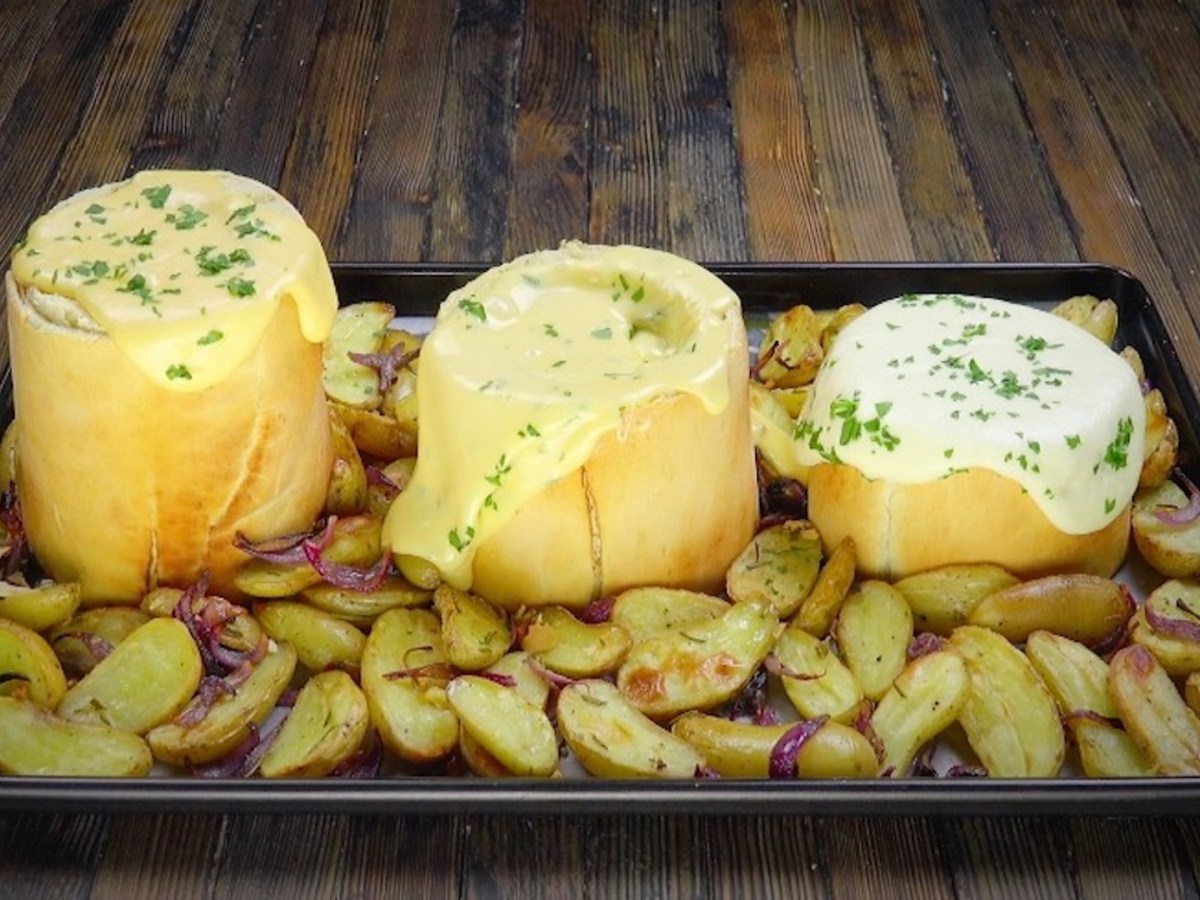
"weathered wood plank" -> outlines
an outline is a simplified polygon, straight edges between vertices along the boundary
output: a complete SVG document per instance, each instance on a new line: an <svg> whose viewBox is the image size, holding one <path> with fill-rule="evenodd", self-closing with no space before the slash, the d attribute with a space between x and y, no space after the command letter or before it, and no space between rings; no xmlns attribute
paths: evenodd
<svg viewBox="0 0 1200 900"><path fill-rule="evenodd" d="M1176 3L1148 3L1135 0L1120 0L1120 6L1137 51L1194 149L1200 152L1200 93L1195 89L1200 80L1200 22L1193 20L1184 7Z"/></svg>
<svg viewBox="0 0 1200 900"><path fill-rule="evenodd" d="M459 6L452 39L435 174L436 195L432 205L429 255L431 259L497 261L503 253L511 174L516 60L521 30L522 0L483 0Z"/></svg>
<svg viewBox="0 0 1200 900"><path fill-rule="evenodd" d="M922 0L924 25L939 60L968 163L968 167L998 254L1008 260L1072 260L1078 255L1055 191L1039 156L1036 138L1030 131L1021 106L1021 99L1012 86L1006 63L992 35L984 9L978 0Z"/></svg>
<svg viewBox="0 0 1200 900"><path fill-rule="evenodd" d="M593 6L591 41L595 82L592 145L592 188L589 215L589 237L599 243L628 243L656 246L665 238L665 168L656 86L659 51L659 8L633 0L618 0Z"/></svg>
<svg viewBox="0 0 1200 900"><path fill-rule="evenodd" d="M258 10L233 91L218 125L218 134L209 165L234 171L273 186L278 185L285 155L293 137L298 109L311 66L312 59L327 0L265 0Z"/></svg>
<svg viewBox="0 0 1200 900"><path fill-rule="evenodd" d="M0 128L3 128L16 94L28 75L38 53L54 25L55 19L66 0L12 0L0 5L0 58L4 63L0 68Z"/></svg>
<svg viewBox="0 0 1200 900"><path fill-rule="evenodd" d="M806 0L798 4L793 36L803 94L809 115L818 181L827 212L833 255L840 260L911 260L914 252L890 157L881 132L860 43L849 6L841 0Z"/></svg>
<svg viewBox="0 0 1200 900"><path fill-rule="evenodd" d="M978 208L979 202L958 145L944 94L945 86L935 65L933 50L926 35L916 0L896 0L884 4L875 0L858 0L856 11L862 38L862 51L870 67L880 123L895 164L895 176L916 257L929 260L991 260L995 256L987 226Z"/></svg>
<svg viewBox="0 0 1200 900"><path fill-rule="evenodd" d="M939 823L940 839L947 866L953 878L956 896L973 900L1006 900L1010 898L1079 898L1075 865L1068 836L1061 825L1044 819L1012 818L989 819L973 818Z"/></svg>
<svg viewBox="0 0 1200 900"><path fill-rule="evenodd" d="M454 20L454 5L440 0L415 0L405 3L392 3L380 53L379 79L372 93L364 141L355 177L353 195L343 233L327 251L332 258L382 261L417 260L426 255L430 212L434 197L438 131L443 107Z"/></svg>
<svg viewBox="0 0 1200 900"><path fill-rule="evenodd" d="M1182 355L1200 361L1200 338L1191 324L1192 319L1158 247L1125 166L1075 69L1049 9L1013 0L995 0L991 14L1013 68L1031 124L1037 132L1045 158L1068 212L1083 257L1124 267L1142 278L1157 303ZM1090 53L1086 46L1077 50Z"/></svg>
<svg viewBox="0 0 1200 900"><path fill-rule="evenodd" d="M748 247L741 201L742 188L736 163L733 128L722 44L722 25L719 6L706 0L667 0L663 5L660 35L662 65L659 70L658 113L662 120L666 202L664 247L689 258L706 261L746 258Z"/></svg>
<svg viewBox="0 0 1200 900"><path fill-rule="evenodd" d="M590 109L592 75L589 57L589 4L583 0L527 0L516 93L519 103L516 113L513 161L504 252L505 259L534 250L555 247L563 239L586 238L588 224Z"/></svg>
<svg viewBox="0 0 1200 900"><path fill-rule="evenodd" d="M345 816L327 815L283 818L265 815L228 817L220 843L221 852L212 865L212 896L224 898L258 898L266 895L289 898L338 897L345 852L348 846L351 819ZM286 832L287 840L280 840L280 832Z"/></svg>
<svg viewBox="0 0 1200 900"><path fill-rule="evenodd" d="M127 2L100 5L84 0L73 0L64 7L41 46L0 133L0 187L4 195L0 207L0 247L10 248L28 224L46 205L48 189L59 160L71 142L80 122L112 37L123 21Z"/></svg>
<svg viewBox="0 0 1200 900"><path fill-rule="evenodd" d="M138 815L114 818L109 825L108 836L92 888L92 896L97 899L132 900L163 898L207 897L212 895L215 870L221 854L227 820L218 815ZM155 859L156 865L146 866L146 859Z"/></svg>
<svg viewBox="0 0 1200 900"><path fill-rule="evenodd" d="M26 900L31 897L79 897L88 894L103 848L109 822L108 817L62 814L10 813L0 817L0 897L4 900Z"/></svg>
<svg viewBox="0 0 1200 900"><path fill-rule="evenodd" d="M288 145L279 190L294 202L312 229L327 246L335 245L348 211L354 183L354 175L367 114L367 106L378 66L389 3L385 0L365 0L356 4L334 3L328 7L301 100L294 134Z"/></svg>
<svg viewBox="0 0 1200 900"><path fill-rule="evenodd" d="M915 898L952 898L957 895L949 873L949 866L939 847L937 827L927 819L857 820L828 821L818 825L814 830L825 868L825 874L834 895L847 897L886 896L890 887L900 883L905 886L905 896Z"/></svg>
<svg viewBox="0 0 1200 900"><path fill-rule="evenodd" d="M561 816L532 818L474 817L461 819L462 832L460 874L462 881L459 896L467 900L471 898L520 897L529 899L586 896L589 886L584 879L583 860L588 850L582 835L587 826L578 819Z"/></svg>
<svg viewBox="0 0 1200 900"><path fill-rule="evenodd" d="M828 260L832 254L828 224L817 184L808 122L795 65L783 4L743 0L732 0L725 6L727 58L738 155L743 184L750 255L758 260Z"/></svg>
<svg viewBox="0 0 1200 900"><path fill-rule="evenodd" d="M693 864L697 877L709 884L711 896L740 900L744 897L787 897L791 900L819 900L831 896L830 864L838 864L825 856L820 832L823 824L820 820L795 817L737 817L695 822L682 837L692 837L699 844ZM841 828L837 823L823 823L831 828Z"/></svg>
<svg viewBox="0 0 1200 900"><path fill-rule="evenodd" d="M1134 192L1159 249L1183 297L1194 301L1185 305L1194 322L1200 320L1200 310L1195 309L1194 298L1200 295L1200 242L1196 241L1195 193L1200 181L1200 161L1164 100L1149 69L1136 51L1120 11L1108 5L1075 1L1056 5L1056 16L1071 36L1073 63L1081 75L1121 157ZM1193 377L1200 375L1200 357L1189 351L1184 359Z"/></svg>
<svg viewBox="0 0 1200 900"><path fill-rule="evenodd" d="M1114 821L1110 820L1087 820L1070 823L1070 841L1079 874L1079 885L1082 896L1099 900L1127 900L1131 898L1188 898L1197 896L1195 880L1188 878L1181 864L1171 823L1161 820Z"/></svg>
<svg viewBox="0 0 1200 900"><path fill-rule="evenodd" d="M51 198L65 197L81 189L119 179L126 174L134 152L145 130L162 81L172 62L167 50L187 8L185 4L163 4L158 0L134 0L112 40L104 57L79 129L67 145L49 189Z"/></svg>
<svg viewBox="0 0 1200 900"><path fill-rule="evenodd" d="M456 900L461 897L463 847L471 838L471 829L456 818L419 818L399 814L395 816L354 818L350 822L341 854L338 894L343 897L382 898L419 898L431 900Z"/></svg>
<svg viewBox="0 0 1200 900"><path fill-rule="evenodd" d="M202 2L193 7L192 14L180 27L178 52L153 106L153 116L133 159L133 168L203 168L209 165L218 134L219 122L242 62L242 52L257 6L254 2L223 4ZM197 84L205 85L203 90L197 90Z"/></svg>

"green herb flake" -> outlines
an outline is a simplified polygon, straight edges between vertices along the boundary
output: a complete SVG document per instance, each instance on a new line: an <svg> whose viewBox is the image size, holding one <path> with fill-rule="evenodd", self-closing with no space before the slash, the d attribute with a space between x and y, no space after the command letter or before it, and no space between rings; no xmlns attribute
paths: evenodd
<svg viewBox="0 0 1200 900"><path fill-rule="evenodd" d="M461 536L457 528L451 529L448 535L448 541L453 549L458 552L462 552L471 542L475 535L475 529L470 526L466 526Z"/></svg>
<svg viewBox="0 0 1200 900"><path fill-rule="evenodd" d="M591 331L591 337L601 340L610 340L613 334L611 327L605 326Z"/></svg>
<svg viewBox="0 0 1200 900"><path fill-rule="evenodd" d="M1115 470L1124 469L1128 463L1128 451L1133 435L1133 423L1131 417L1124 417L1118 424L1116 435L1107 447L1102 461Z"/></svg>
<svg viewBox="0 0 1200 900"><path fill-rule="evenodd" d="M199 346L207 346L218 342L223 339L224 336L222 332L216 329L212 329L196 341Z"/></svg>
<svg viewBox="0 0 1200 900"><path fill-rule="evenodd" d="M163 209L172 189L169 184L165 184L158 187L142 189L144 190L140 193L147 198L152 209Z"/></svg>
<svg viewBox="0 0 1200 900"><path fill-rule="evenodd" d="M1070 435L1066 435L1065 440L1066 444L1069 449L1075 449L1079 447L1081 443L1081 437L1077 434Z"/></svg>
<svg viewBox="0 0 1200 900"><path fill-rule="evenodd" d="M244 298L252 296L257 292L253 280L245 279L238 277L231 277L224 285L229 294L238 298Z"/></svg>
<svg viewBox="0 0 1200 900"><path fill-rule="evenodd" d="M192 374L186 365L180 364L173 364L166 369L166 377L170 380L192 380Z"/></svg>
<svg viewBox="0 0 1200 900"><path fill-rule="evenodd" d="M487 322L487 313L485 308L482 303L471 298L464 298L459 300L458 307L469 315L478 319L482 322Z"/></svg>
<svg viewBox="0 0 1200 900"><path fill-rule="evenodd" d="M178 213L171 213L166 216L166 221L172 223L177 230L191 230L208 218L208 214L190 204L184 204L179 207Z"/></svg>

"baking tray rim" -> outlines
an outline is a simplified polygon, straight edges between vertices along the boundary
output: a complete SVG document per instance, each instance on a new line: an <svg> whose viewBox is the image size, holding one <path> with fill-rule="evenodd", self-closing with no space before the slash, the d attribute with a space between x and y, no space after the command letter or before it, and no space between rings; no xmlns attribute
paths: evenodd
<svg viewBox="0 0 1200 900"><path fill-rule="evenodd" d="M363 780L225 780L178 777L130 779L0 776L0 810L113 813L172 812L392 815L488 813L517 814L596 814L964 816L1035 815L1064 816L1149 816L1190 814L1200 805L1200 778L1049 779L931 778L800 781L748 779L704 779L677 781L590 779L501 779L415 775ZM899 278L983 278L979 293L988 293L987 277L1093 277L1121 285L1132 294L1166 370L1192 423L1200 408L1153 301L1138 278L1121 267L1095 262L721 262L703 264L718 276L895 276ZM390 263L352 261L331 263L336 284L350 279L469 278L489 268L487 263L455 262ZM404 298L391 298L404 313Z"/></svg>

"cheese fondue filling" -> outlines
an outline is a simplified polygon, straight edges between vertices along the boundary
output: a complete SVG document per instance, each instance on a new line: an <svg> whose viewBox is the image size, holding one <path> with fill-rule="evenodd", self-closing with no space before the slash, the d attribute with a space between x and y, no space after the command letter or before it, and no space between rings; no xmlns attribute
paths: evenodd
<svg viewBox="0 0 1200 900"><path fill-rule="evenodd" d="M28 302L48 327L60 326L107 336L155 384L182 391L200 390L220 382L252 354L285 293L297 304L304 338L317 344L328 336L337 307L336 294L321 245L295 209L280 194L252 180L224 172L155 170L140 172L129 180L76 194L35 221L12 256L12 271Z"/></svg>
<svg viewBox="0 0 1200 900"><path fill-rule="evenodd" d="M843 329L821 368L794 433L799 464L842 463L858 468L866 477L908 484L928 482L978 466L1016 480L1056 528L1068 534L1086 534L1103 528L1122 511L1135 491L1143 459L1144 405L1136 375L1122 359L1094 337L1058 316L1025 306L982 297L942 294L905 296L881 303Z"/></svg>
<svg viewBox="0 0 1200 900"><path fill-rule="evenodd" d="M720 413L728 404L727 351L741 314L738 299L720 280L695 264L666 253L633 247L606 248L569 243L558 250L529 254L487 272L446 299L421 350L419 379L420 449L413 479L390 507L382 539L395 553L419 557L436 565L450 584L469 588L474 549L508 521L521 504L557 480L583 466L602 436L622 429L625 410L683 391L696 397L710 415Z"/></svg>

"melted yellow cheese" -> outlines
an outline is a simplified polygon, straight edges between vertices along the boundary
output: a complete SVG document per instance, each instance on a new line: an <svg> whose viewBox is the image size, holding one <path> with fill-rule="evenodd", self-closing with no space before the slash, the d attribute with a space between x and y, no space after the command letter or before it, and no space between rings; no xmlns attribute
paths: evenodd
<svg viewBox="0 0 1200 900"><path fill-rule="evenodd" d="M318 344L328 336L338 303L322 245L293 207L275 191L251 179L218 171L148 170L128 180L81 192L54 207L34 222L12 256L12 275L47 324L106 334L150 380L180 391L200 390L222 381L253 352L284 295L296 302L304 338Z"/></svg>
<svg viewBox="0 0 1200 900"><path fill-rule="evenodd" d="M419 557L435 564L453 586L469 587L474 549L510 519L519 506L553 482L583 465L602 436L622 428L623 410L681 391L696 396L710 414L718 414L728 405L727 353L733 333L741 328L739 300L721 281L698 265L670 254L636 247L605 247L568 243L557 250L530 254L487 272L446 299L422 348L418 386L420 450L412 480L391 506L382 537L395 553Z"/></svg>
<svg viewBox="0 0 1200 900"><path fill-rule="evenodd" d="M797 462L811 466L827 460L857 467L866 477L908 484L928 482L977 466L1017 480L1057 529L1070 534L1086 534L1106 526L1126 507L1136 487L1144 453L1144 406L1137 379L1128 364L1097 339L1066 320L1034 308L987 298L949 295L909 295L880 304L844 328L821 367L795 432Z"/></svg>

